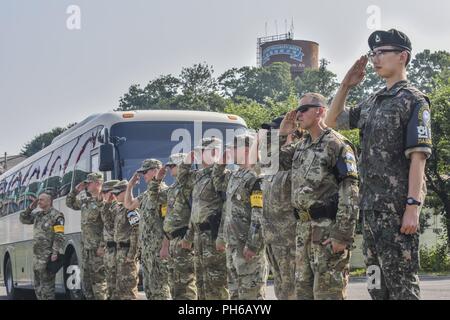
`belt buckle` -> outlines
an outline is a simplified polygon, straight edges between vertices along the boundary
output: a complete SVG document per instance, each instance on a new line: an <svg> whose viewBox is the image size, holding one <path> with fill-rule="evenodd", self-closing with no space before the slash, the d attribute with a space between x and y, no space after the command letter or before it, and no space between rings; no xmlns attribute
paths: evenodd
<svg viewBox="0 0 450 320"><path fill-rule="evenodd" d="M299 215L300 221L305 223L306 222L310 221L311 220L311 216L308 210L301 210L300 214Z"/></svg>

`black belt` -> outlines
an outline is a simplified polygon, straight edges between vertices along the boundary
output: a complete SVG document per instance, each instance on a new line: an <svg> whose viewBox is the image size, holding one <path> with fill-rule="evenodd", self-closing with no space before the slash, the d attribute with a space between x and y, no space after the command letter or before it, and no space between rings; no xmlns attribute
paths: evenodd
<svg viewBox="0 0 450 320"><path fill-rule="evenodd" d="M197 225L198 229L201 231L206 231L211 230L211 223L210 225L209 221L208 221L201 223Z"/></svg>
<svg viewBox="0 0 450 320"><path fill-rule="evenodd" d="M106 244L107 247L110 248L116 248L116 242L112 241L107 241Z"/></svg>
<svg viewBox="0 0 450 320"><path fill-rule="evenodd" d="M119 248L129 248L130 246L130 242L119 242L118 245Z"/></svg>
<svg viewBox="0 0 450 320"><path fill-rule="evenodd" d="M174 231L169 234L171 240L176 238L178 237L183 238L187 232L188 231L188 227L183 227Z"/></svg>
<svg viewBox="0 0 450 320"><path fill-rule="evenodd" d="M338 202L332 202L328 204L323 206L317 207L311 207L308 211L311 217L311 219L315 220L323 218L326 218L331 219L335 221L338 208Z"/></svg>

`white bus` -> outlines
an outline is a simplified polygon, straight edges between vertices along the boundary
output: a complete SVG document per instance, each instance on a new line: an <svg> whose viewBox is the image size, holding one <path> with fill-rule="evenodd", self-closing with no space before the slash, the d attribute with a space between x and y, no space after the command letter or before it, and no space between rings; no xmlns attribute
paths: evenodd
<svg viewBox="0 0 450 320"><path fill-rule="evenodd" d="M145 158L156 158L164 162L168 159L172 149L180 143L181 136L173 133L183 129L190 134L189 138L192 145L196 145L202 137L198 135L198 124L202 126L200 135L211 136L210 132L221 133L226 143L230 138L226 131L247 129L245 122L237 116L212 112L155 110L151 111L113 112L93 115L56 137L49 146L9 170L0 176L0 279L5 286L9 298L18 298L27 289L33 289L32 244L33 226L20 224L19 212L27 207L34 198L43 190L50 190L55 194L54 207L64 213L66 222L65 231L66 240L64 266L56 276L56 292L64 293L70 298L81 298L81 290L70 290L66 287L77 268L68 267L79 264L80 250L80 212L68 209L65 204L65 199L70 190L86 177L89 172L103 171L106 179L129 179ZM141 183L135 190L137 194L147 189L141 178Z"/></svg>

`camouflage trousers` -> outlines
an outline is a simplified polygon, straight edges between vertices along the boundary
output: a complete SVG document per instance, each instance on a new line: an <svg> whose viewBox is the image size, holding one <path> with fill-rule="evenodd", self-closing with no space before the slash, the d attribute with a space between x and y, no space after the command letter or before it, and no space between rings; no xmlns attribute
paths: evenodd
<svg viewBox="0 0 450 320"><path fill-rule="evenodd" d="M173 300L197 300L197 291L194 264L194 256L193 251L181 248L180 243L181 240L178 236L177 238L170 240L169 255L170 253L169 266L169 277L172 296Z"/></svg>
<svg viewBox="0 0 450 320"><path fill-rule="evenodd" d="M148 300L170 300L171 298L169 283L169 275L168 262L161 259L160 256L160 247L153 245L147 246L143 246L142 251L142 262L144 281L144 290Z"/></svg>
<svg viewBox="0 0 450 320"><path fill-rule="evenodd" d="M228 287L231 300L261 300L265 299L267 275L268 275L267 261L263 250L260 250L250 261L246 261L243 254L244 246L232 246L228 245L226 249L226 254L228 273Z"/></svg>
<svg viewBox="0 0 450 320"><path fill-rule="evenodd" d="M55 275L47 271L46 268L49 255L45 255L42 257L34 257L33 261L34 281L34 288L36 296L38 300L55 300Z"/></svg>
<svg viewBox="0 0 450 320"><path fill-rule="evenodd" d="M137 264L136 260L132 261L127 260L129 248L119 247L117 249L115 258L117 275L116 277L115 290L113 298L115 300L136 300L138 297L138 271Z"/></svg>
<svg viewBox="0 0 450 320"><path fill-rule="evenodd" d="M104 261L106 274L107 290L107 299L111 300L115 293L114 293L116 286L116 248L114 247L107 248L105 250Z"/></svg>
<svg viewBox="0 0 450 320"><path fill-rule="evenodd" d="M347 249L340 253L333 253L331 244L323 245L322 243L329 238L329 234L333 221L329 219L321 219L320 222L316 221L300 222L297 225L296 269L296 292L298 300L341 300L347 298L347 290L349 274L349 269L350 251Z"/></svg>
<svg viewBox="0 0 450 320"><path fill-rule="evenodd" d="M380 271L373 276L378 274L380 278L376 286L376 278L374 283L368 283L368 290L373 300L415 300L420 299L420 293L418 273L419 267L419 236L417 233L413 235L406 235L400 233L403 212L362 211L364 224L363 235L364 239L363 248L366 266L371 269L376 269Z"/></svg>
<svg viewBox="0 0 450 320"><path fill-rule="evenodd" d="M213 239L209 230L203 231L195 230L194 241L194 261L197 287L199 300L229 300L229 295L227 287L227 279L226 256L225 252L217 252L215 245L215 239Z"/></svg>
<svg viewBox="0 0 450 320"><path fill-rule="evenodd" d="M87 300L106 300L107 295L106 273L103 257L99 257L96 252L96 249L82 249L82 255L81 274L83 291L84 295Z"/></svg>
<svg viewBox="0 0 450 320"><path fill-rule="evenodd" d="M274 280L274 287L275 295L278 300L294 300L297 298L295 288L295 267L296 252L295 243L291 246L283 246L270 244L266 244L266 253L273 276Z"/></svg>

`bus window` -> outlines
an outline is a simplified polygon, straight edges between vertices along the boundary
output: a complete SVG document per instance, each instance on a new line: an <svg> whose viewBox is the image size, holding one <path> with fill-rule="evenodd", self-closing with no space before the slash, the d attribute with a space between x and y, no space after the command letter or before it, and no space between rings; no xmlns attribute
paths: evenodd
<svg viewBox="0 0 450 320"><path fill-rule="evenodd" d="M143 160L149 158L155 158L165 163L168 159L174 147L179 145L180 141L171 141L173 132L178 129L186 129L190 134L191 141L188 141L188 148L194 147L194 123L191 121L181 122L143 121L141 122L134 122L118 123L112 126L110 132L112 137L117 137L126 138L126 141L118 146L121 159L121 166L116 162L116 170L114 178L117 178L119 174L118 170L122 170L122 175L124 179L129 179L140 166ZM202 122L202 134L207 130L212 129L216 129L222 133L223 140L227 138L226 129L235 130L246 130L241 124L219 123L214 123ZM133 190L138 194L146 190L145 184L141 178L140 184ZM173 180L169 175L166 179L167 183L171 183ZM187 152L191 150L183 150Z"/></svg>
<svg viewBox="0 0 450 320"><path fill-rule="evenodd" d="M92 155L91 153L91 158L90 162L91 172L97 172L99 169L99 154L98 149L94 151Z"/></svg>

